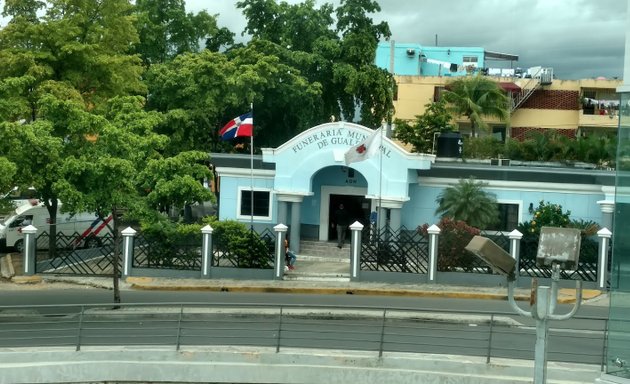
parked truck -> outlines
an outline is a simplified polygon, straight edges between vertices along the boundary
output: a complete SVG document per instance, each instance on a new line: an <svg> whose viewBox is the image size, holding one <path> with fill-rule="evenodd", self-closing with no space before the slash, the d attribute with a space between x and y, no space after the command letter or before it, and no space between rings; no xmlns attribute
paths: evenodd
<svg viewBox="0 0 630 384"><path fill-rule="evenodd" d="M8 247L14 249L18 252L22 252L24 247L24 235L21 230L31 224L37 228L36 237L45 232L49 232L50 226L50 217L48 211L43 203L33 201L32 203L19 206L0 224L0 248ZM56 227L56 233L70 238L74 236L72 247L98 247L101 243L100 236L111 233L108 226L112 218L111 214L103 221L93 213L82 213L70 214L61 212L57 214ZM37 244L38 248L48 249L47 237L39 240ZM61 208L61 202L58 207Z"/></svg>

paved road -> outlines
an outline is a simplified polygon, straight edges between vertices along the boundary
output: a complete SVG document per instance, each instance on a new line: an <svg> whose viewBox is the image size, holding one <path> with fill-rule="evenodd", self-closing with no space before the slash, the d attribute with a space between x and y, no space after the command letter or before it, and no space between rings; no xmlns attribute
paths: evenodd
<svg viewBox="0 0 630 384"><path fill-rule="evenodd" d="M353 295L328 295L306 294L217 292L209 291L157 291L123 290L121 294L124 303L254 303L278 305L283 304L292 304L350 306L398 307L439 310L450 309L466 311L513 312L507 301L497 300L468 299L430 297L408 297ZM112 302L113 294L110 290L83 287L74 289L21 290L7 291L0 295L0 306L13 305L81 304L100 304ZM609 307L597 305L583 305L578 313L579 316L596 317L607 317ZM567 313L573 305L558 305L557 313ZM520 302L522 308L528 310L528 303Z"/></svg>
<svg viewBox="0 0 630 384"><path fill-rule="evenodd" d="M485 356L532 359L535 339L535 327L504 314L495 314L490 325L490 315L485 313L470 314L461 312L439 313L431 311L404 311L388 310L383 322L383 312L375 309L345 308L286 307L282 309L282 317L278 306L234 306L227 303L179 307L173 306L124 307L115 311L110 306L85 309L81 315L77 307L49 308L43 311L38 308L17 308L0 310L0 347L20 347L76 345L176 345L248 345L268 347L282 347L364 350L378 351L381 346L385 351ZM562 322L563 327L574 323L570 328L557 328L557 324L551 324L549 360L595 364L601 363L601 355L592 351L603 351L605 321L582 320L589 328L577 327L580 323Z"/></svg>

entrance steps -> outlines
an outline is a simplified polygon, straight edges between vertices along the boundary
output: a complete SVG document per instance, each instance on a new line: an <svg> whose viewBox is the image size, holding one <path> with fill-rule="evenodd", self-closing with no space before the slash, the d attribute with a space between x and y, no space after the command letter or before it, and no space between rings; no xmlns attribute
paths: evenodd
<svg viewBox="0 0 630 384"><path fill-rule="evenodd" d="M310 281L333 282L350 282L350 245L346 244L342 249L338 249L336 242L328 242L308 241L302 240L300 244L300 248L295 265L295 270L289 271L285 271L284 280L291 281Z"/></svg>
<svg viewBox="0 0 630 384"><path fill-rule="evenodd" d="M350 259L350 245L347 241L341 249L337 248L337 243L333 241L301 240L300 243L300 248L299 255L306 255L316 257L334 258L348 260Z"/></svg>

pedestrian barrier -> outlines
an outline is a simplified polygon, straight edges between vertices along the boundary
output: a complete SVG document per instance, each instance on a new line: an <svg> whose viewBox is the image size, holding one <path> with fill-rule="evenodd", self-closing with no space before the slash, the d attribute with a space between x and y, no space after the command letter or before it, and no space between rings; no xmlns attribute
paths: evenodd
<svg viewBox="0 0 630 384"><path fill-rule="evenodd" d="M509 312L497 312L338 306L231 304L131 304L32 306L0 306L0 357L4 349L14 351L18 348L69 347L77 351L83 348L103 346L143 347L144 350L169 346L176 350L186 347L207 346L247 346L273 348L278 352L285 349L336 350L369 351L381 356L385 353L445 354L485 357L487 364L498 358L534 360L535 326L530 320ZM607 325L607 318L578 316L568 322L550 322L548 361L603 365L604 336Z"/></svg>

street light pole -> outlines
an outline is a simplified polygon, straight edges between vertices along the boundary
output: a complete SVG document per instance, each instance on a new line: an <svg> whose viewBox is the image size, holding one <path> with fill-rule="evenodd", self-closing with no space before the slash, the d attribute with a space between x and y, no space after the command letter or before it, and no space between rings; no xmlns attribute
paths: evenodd
<svg viewBox="0 0 630 384"><path fill-rule="evenodd" d="M580 307L582 298L582 280L576 280L576 301L574 306L569 313L562 315L558 315L554 314L557 302L558 284L560 273L560 264L555 262L552 264L552 282L551 287L545 286L537 286L535 291L532 292L532 306L531 313L520 308L516 303L514 297L514 282L508 275L508 300L512 308L518 313L523 316L531 317L536 320L536 335L535 354L534 377L534 384L546 384L547 370L547 358L548 320L566 320L571 318L577 311Z"/></svg>

